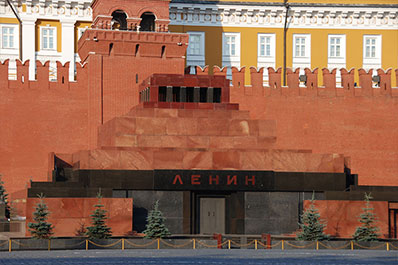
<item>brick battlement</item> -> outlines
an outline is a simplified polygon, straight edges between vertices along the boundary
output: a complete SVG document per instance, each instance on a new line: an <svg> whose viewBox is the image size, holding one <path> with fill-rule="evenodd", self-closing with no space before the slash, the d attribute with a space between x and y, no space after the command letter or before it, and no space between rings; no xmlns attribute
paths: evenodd
<svg viewBox="0 0 398 265"><path fill-rule="evenodd" d="M237 68L232 66L232 82L231 93L239 93L248 96L309 96L332 97L366 97L383 96L398 97L398 89L392 87L391 77L392 69L385 70L381 69L376 70L379 78L378 84L372 81L373 73L372 69L367 72L362 68L357 71L359 76L359 84L356 85L354 79L356 69L348 70L344 68L340 69L341 77L341 86L338 86L336 77L337 69L330 70L326 68L322 68L323 82L323 86L320 86L318 79L318 67L313 70L305 67L306 82L300 82L299 67L294 71L288 67L287 72L287 87L282 86L283 77L281 68L275 69L271 67L268 68L268 85L266 85L263 77L265 69L261 68L250 67L250 73L249 73L251 84L250 86L244 85L247 67ZM227 76L227 67L221 68L216 65L213 69L213 74L219 76ZM202 68L197 66L196 71L197 75L209 75L209 67ZM398 69L395 70L396 79L398 80Z"/></svg>
<svg viewBox="0 0 398 265"><path fill-rule="evenodd" d="M78 52L82 61L86 60L89 54L115 55L141 57L174 58L182 58L185 54L188 44L188 35L179 33L147 32L121 31L98 29L87 29L79 40L78 45Z"/></svg>
<svg viewBox="0 0 398 265"><path fill-rule="evenodd" d="M63 64L57 60L56 65L56 74L57 78L54 82L50 80L50 62L46 61L44 64L40 61L36 61L36 73L35 80L29 80L29 67L31 63L29 60L23 62L19 60L16 60L17 70L17 79L13 80L9 79L9 61L8 59L1 63L0 61L0 90L9 89L30 89L39 90L52 89L73 90L87 86L87 64L76 63L76 76L74 76L75 81L70 81L69 76L70 62Z"/></svg>

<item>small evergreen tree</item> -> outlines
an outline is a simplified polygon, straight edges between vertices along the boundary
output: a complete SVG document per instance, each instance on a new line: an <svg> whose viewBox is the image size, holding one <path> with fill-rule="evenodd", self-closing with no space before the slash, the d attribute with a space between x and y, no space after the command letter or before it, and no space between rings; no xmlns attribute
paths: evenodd
<svg viewBox="0 0 398 265"><path fill-rule="evenodd" d="M360 216L359 222L361 223L361 226L357 227L355 232L352 238L356 241L377 241L380 234L376 233L380 230L379 229L375 224L377 222L377 218L373 211L375 209L370 206L370 200L373 199L370 192L369 194L365 193L365 199L364 197L365 204L365 208L362 208L363 212Z"/></svg>
<svg viewBox="0 0 398 265"><path fill-rule="evenodd" d="M150 212L147 218L147 222L146 229L142 232L145 234L145 238L162 238L171 235L171 234L164 224L164 222L165 218L164 218L162 213L159 209L159 201L157 200L154 204L153 208Z"/></svg>
<svg viewBox="0 0 398 265"><path fill-rule="evenodd" d="M49 239L53 233L53 231L52 233L53 228L52 224L47 222L48 216L50 213L46 204L44 201L44 196L42 192L41 194L37 196L40 198L40 202L36 205L35 212L33 213L34 217L33 216L34 223L28 223L29 231L34 238L41 239Z"/></svg>
<svg viewBox="0 0 398 265"><path fill-rule="evenodd" d="M105 209L101 209L105 206L104 205L100 203L102 198L101 191L97 192L98 203L93 206L97 209L95 209L92 215L90 215L92 218L92 226L87 227L86 235L91 239L104 239L108 238L112 235L111 228L106 225L106 219L108 219L106 216L107 211Z"/></svg>
<svg viewBox="0 0 398 265"><path fill-rule="evenodd" d="M5 216L8 220L10 217L11 209L9 204L8 201L8 195L4 187L4 182L2 180L2 176L0 173L0 203L4 203L5 207Z"/></svg>
<svg viewBox="0 0 398 265"><path fill-rule="evenodd" d="M325 224L320 221L320 215L318 211L315 207L315 195L314 192L310 201L311 203L309 208L307 208L301 216L301 223L299 223L300 229L301 231L296 234L296 240L304 240L308 241L325 240L329 239L329 236L324 233Z"/></svg>

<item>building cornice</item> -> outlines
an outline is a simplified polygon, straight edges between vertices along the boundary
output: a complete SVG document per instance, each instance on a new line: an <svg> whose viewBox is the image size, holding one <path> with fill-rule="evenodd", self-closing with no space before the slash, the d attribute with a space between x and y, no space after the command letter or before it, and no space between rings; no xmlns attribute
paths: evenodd
<svg viewBox="0 0 398 265"><path fill-rule="evenodd" d="M226 5L247 6L284 6L283 2L257 2L235 1L208 1L194 0L196 1L188 0L171 0L171 4L176 4L180 3L189 4L197 4L201 5L205 4L210 5ZM335 7L358 8L393 8L398 9L398 4L352 4L348 3L348 4L324 3L289 3L289 7Z"/></svg>
<svg viewBox="0 0 398 265"><path fill-rule="evenodd" d="M279 3L262 3L262 5L256 5L251 2L230 2L234 4L226 4L227 2L219 2L215 5L213 1L201 1L197 3L192 3L192 1L183 1L177 0L170 3L170 13L171 25L215 26L230 27L248 27L271 28L283 28L285 13L285 7ZM289 28L333 28L356 29L398 29L398 5L391 5L395 7L381 5L377 8L371 8L358 5L353 6L341 5L325 8L325 6L318 5L308 6L295 4L291 6L289 13Z"/></svg>
<svg viewBox="0 0 398 265"><path fill-rule="evenodd" d="M21 18L34 17L38 19L55 19L59 20L63 18L68 18L73 17L78 20L82 20L91 21L92 19L91 0L71 0L67 1L49 0L11 0L17 8L18 13L20 14ZM12 15L12 12L9 6L5 3L0 3L0 16L7 17Z"/></svg>

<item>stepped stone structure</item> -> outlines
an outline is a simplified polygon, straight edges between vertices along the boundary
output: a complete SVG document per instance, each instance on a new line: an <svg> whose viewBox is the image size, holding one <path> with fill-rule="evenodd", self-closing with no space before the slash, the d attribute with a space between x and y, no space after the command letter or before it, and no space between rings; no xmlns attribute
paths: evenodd
<svg viewBox="0 0 398 265"><path fill-rule="evenodd" d="M43 192L49 198L51 207L56 208L52 222L57 224L56 235L73 235L89 209L88 205L101 187L111 214L111 223L120 226L115 235L144 231L146 215L157 198L172 233L197 234L226 233L245 234L268 233L279 234L295 232L302 209L314 190L319 201L318 205L338 227L328 227L328 234L344 237L352 235L353 220L340 214L362 199L365 191L372 191L377 205L375 209L382 223L381 230L383 237L396 237L398 209L398 130L398 89L391 86L391 74L398 76L398 70L377 70L378 80L373 80L372 71L340 69L342 86L336 86L336 70L305 69L305 77L299 77L300 69L287 69L287 86L281 86L282 69L268 68L269 84L263 82L264 68L231 68L232 80L226 79L228 68L195 68L196 74L184 68L188 34L168 33L168 1L119 1L97 0L92 3L94 18L92 28L85 31L78 44L78 51L83 64L76 64L76 76L69 77L69 64L57 63L57 81L49 81L49 63L17 61L17 80L8 80L8 60L0 64L0 124L7 124L0 127L0 170L19 216L26 216L29 223L36 194ZM29 76L29 64L36 64L36 77ZM359 75L359 84L354 83L354 75ZM317 80L321 70L324 80ZM77 208L81 213L72 215Z"/></svg>

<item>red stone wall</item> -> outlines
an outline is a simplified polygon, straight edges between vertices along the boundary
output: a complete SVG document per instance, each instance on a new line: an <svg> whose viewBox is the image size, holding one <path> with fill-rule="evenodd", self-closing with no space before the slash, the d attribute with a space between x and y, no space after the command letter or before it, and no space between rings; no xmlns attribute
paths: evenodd
<svg viewBox="0 0 398 265"><path fill-rule="evenodd" d="M153 73L167 73L182 74L184 70L184 55L188 36L184 34L141 33L138 38L135 32L120 32L104 31L100 34L98 30L88 30L84 33L91 39L87 44L97 43L92 46L88 45L88 50L96 48L97 54L89 56L84 65L76 64L76 81L69 82L69 63L63 65L57 61L57 81L49 82L49 63L36 62L37 74L34 81L29 81L29 61L23 62L17 61L17 80L8 80L8 60L0 64L0 170L7 190L19 215L25 216L26 189L29 185L29 180L40 181L48 181L54 164L49 159L49 153L72 153L82 150L86 150L97 145L98 126L111 118L125 114L138 102L139 96L138 85ZM103 46L94 41L90 34L97 34ZM112 53L108 54L110 41L114 39L114 48ZM162 57L161 53L163 45L167 46ZM136 44L140 44L140 49L135 53ZM123 36L131 37L128 42ZM81 46L86 47L84 40Z"/></svg>
<svg viewBox="0 0 398 265"><path fill-rule="evenodd" d="M359 217L365 206L365 201L347 201L319 200L315 202L315 206L319 211L321 219L325 220L327 225L325 233L329 234L334 237L351 238L358 226L360 226ZM372 201L370 206L374 208L374 212L378 219L377 225L380 230L379 232L382 238L388 238L388 202ZM308 208L310 204L310 201L304 201L304 208Z"/></svg>
<svg viewBox="0 0 398 265"><path fill-rule="evenodd" d="M67 236L75 236L78 229L79 229L83 223L86 227L91 225L91 215L95 209L94 205L98 203L98 198L45 198L44 200L47 205L50 212L48 222L52 223L54 227L54 236L58 237ZM111 229L114 236L122 236L132 231L133 209L133 198L102 198L101 202L104 206L104 209L108 211L107 216L108 217L107 224ZM37 198L28 198L26 208L27 217L26 224L32 221L36 205L40 200ZM30 236L27 226L26 231L27 231L26 235Z"/></svg>
<svg viewBox="0 0 398 265"><path fill-rule="evenodd" d="M29 180L42 181L48 180L49 162L49 153L54 151L71 152L88 148L87 141L87 112L86 69L77 64L77 82L70 82L67 75L62 83L62 72L67 72L69 67L58 64L58 82L48 82L48 63L43 65L38 61L36 81L28 81L28 61L23 65L18 62L18 80L8 80L8 61L0 65L0 173L3 177L7 191L10 195L11 200L16 200L12 205L17 208L19 215L25 216L25 209L26 189L29 184Z"/></svg>
<svg viewBox="0 0 398 265"><path fill-rule="evenodd" d="M308 87L298 87L298 74L290 72L287 79L292 87L280 87L280 74L271 69L269 73L271 79L276 80L275 89L262 85L262 79L261 72L251 71L252 86L238 86L245 83L243 73L245 69L240 71L233 71L233 86L231 90L231 102L239 103L242 110L249 110L252 118L276 120L278 140L276 144L276 148L312 149L314 153L341 153L351 158L351 165L352 173L359 174L359 185L398 185L398 89L391 88L391 71L386 72L379 70L383 80L377 89L371 81L362 77L361 87L353 87L353 74L355 70L348 72L342 69L342 75L352 75L352 80L348 77L343 77L344 87L340 88L332 84L327 84L313 87L307 82ZM307 70L307 80L312 80L312 84L317 83L315 74ZM361 77L367 74L361 70ZM327 71L323 71L326 75L331 74Z"/></svg>

